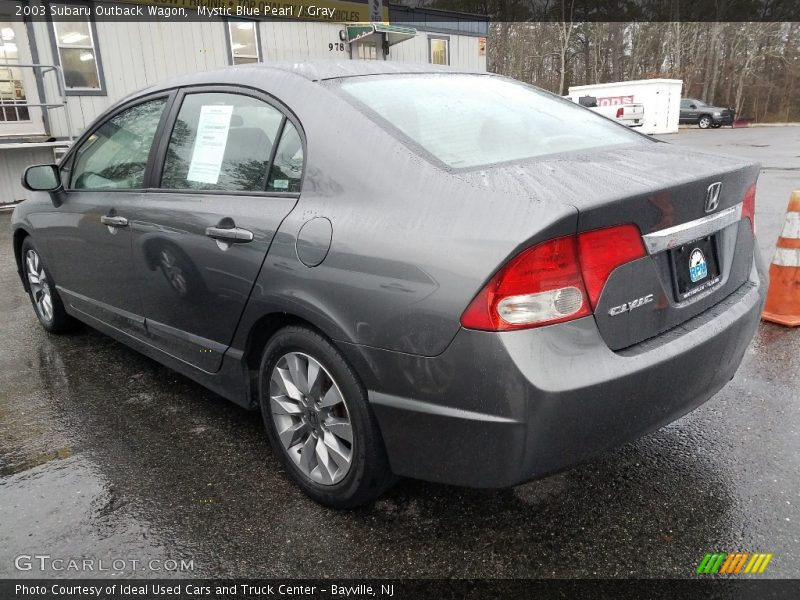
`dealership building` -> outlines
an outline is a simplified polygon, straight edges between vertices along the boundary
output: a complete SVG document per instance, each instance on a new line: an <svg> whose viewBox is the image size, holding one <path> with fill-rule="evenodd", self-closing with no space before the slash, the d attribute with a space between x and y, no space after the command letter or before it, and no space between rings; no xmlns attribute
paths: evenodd
<svg viewBox="0 0 800 600"><path fill-rule="evenodd" d="M313 6L316 12L313 18L248 18L210 16L208 9L221 4L257 7L269 4L258 0L234 0L224 3L213 0L128 0L111 3L80 1L27 3L27 15L18 15L15 4L0 2L0 205L24 200L26 192L20 185L20 175L27 165L49 163L59 158L77 134L114 103L137 90L178 75L254 62L317 59L348 60L385 60L452 65L475 71L486 71L487 20L474 15L384 4L381 0L297 0L291 5L295 11ZM161 7L183 10L188 17L148 18L136 20L111 20L97 14L115 7L136 7L145 14ZM327 10L320 21L320 9Z"/></svg>

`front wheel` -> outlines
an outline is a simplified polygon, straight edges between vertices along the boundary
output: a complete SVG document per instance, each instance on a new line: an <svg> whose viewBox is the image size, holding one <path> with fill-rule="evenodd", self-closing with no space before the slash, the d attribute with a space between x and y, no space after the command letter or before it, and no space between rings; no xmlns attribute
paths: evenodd
<svg viewBox="0 0 800 600"><path fill-rule="evenodd" d="M368 404L366 392L354 371L327 339L309 328L298 326L289 326L278 332L267 344L261 360L259 394L261 413L273 450L293 480L315 501L336 508L352 508L372 501L385 491L394 481L386 455L380 431Z"/></svg>
<svg viewBox="0 0 800 600"><path fill-rule="evenodd" d="M77 322L71 317L66 312L53 280L36 246L28 236L23 242L21 249L23 275L26 280L29 296L37 316L41 324L46 331L56 334L65 333L76 328Z"/></svg>
<svg viewBox="0 0 800 600"><path fill-rule="evenodd" d="M698 121L698 125L700 129L707 129L712 125L712 121L711 117L707 115L704 115L700 117Z"/></svg>

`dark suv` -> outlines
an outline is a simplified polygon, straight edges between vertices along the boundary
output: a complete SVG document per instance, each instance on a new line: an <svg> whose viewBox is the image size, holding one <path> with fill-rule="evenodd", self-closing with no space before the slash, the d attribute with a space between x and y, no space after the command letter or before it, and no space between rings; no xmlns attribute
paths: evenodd
<svg viewBox="0 0 800 600"><path fill-rule="evenodd" d="M735 112L733 108L724 108L709 105L702 101L696 99L686 98L681 98L679 123L683 124L697 124L701 129L714 128L718 128L724 125L732 125L734 121L734 116Z"/></svg>

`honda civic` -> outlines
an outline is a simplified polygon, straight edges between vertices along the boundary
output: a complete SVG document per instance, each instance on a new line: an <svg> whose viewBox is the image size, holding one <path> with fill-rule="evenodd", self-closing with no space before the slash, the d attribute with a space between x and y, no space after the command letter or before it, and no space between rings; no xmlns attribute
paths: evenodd
<svg viewBox="0 0 800 600"><path fill-rule="evenodd" d="M31 196L15 208L12 220L17 267L40 324L51 334L65 333L81 321L248 409L260 410L275 455L291 478L314 500L340 509L370 502L401 476L464 486L495 488L513 486L569 467L671 422L708 400L732 378L756 329L767 281L754 239L755 186L760 167L748 161L678 148L630 130L547 92L504 77L429 65L354 61L247 65L173 79L130 96L96 119L57 165L32 165L22 177Z"/></svg>

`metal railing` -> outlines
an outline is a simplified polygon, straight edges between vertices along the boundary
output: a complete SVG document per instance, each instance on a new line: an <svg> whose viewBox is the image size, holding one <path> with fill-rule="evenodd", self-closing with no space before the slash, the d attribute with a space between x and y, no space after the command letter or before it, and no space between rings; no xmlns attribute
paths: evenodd
<svg viewBox="0 0 800 600"><path fill-rule="evenodd" d="M55 74L57 92L60 102L47 102L47 85L36 86L44 93L45 98L40 98L40 102L28 102L29 92L25 91L25 100L12 99L7 101L0 93L0 124L13 122L30 120L30 109L37 108L48 111L54 108L63 108L67 135L70 142L74 139L70 114L67 105L66 85L62 68L58 65L14 63L0 63L0 69L6 69L13 74L13 69L31 69L36 79L44 84L46 74ZM17 121L7 119L7 110L14 110L17 117ZM21 110L27 115L27 119L19 119ZM12 77L7 83L23 82Z"/></svg>

